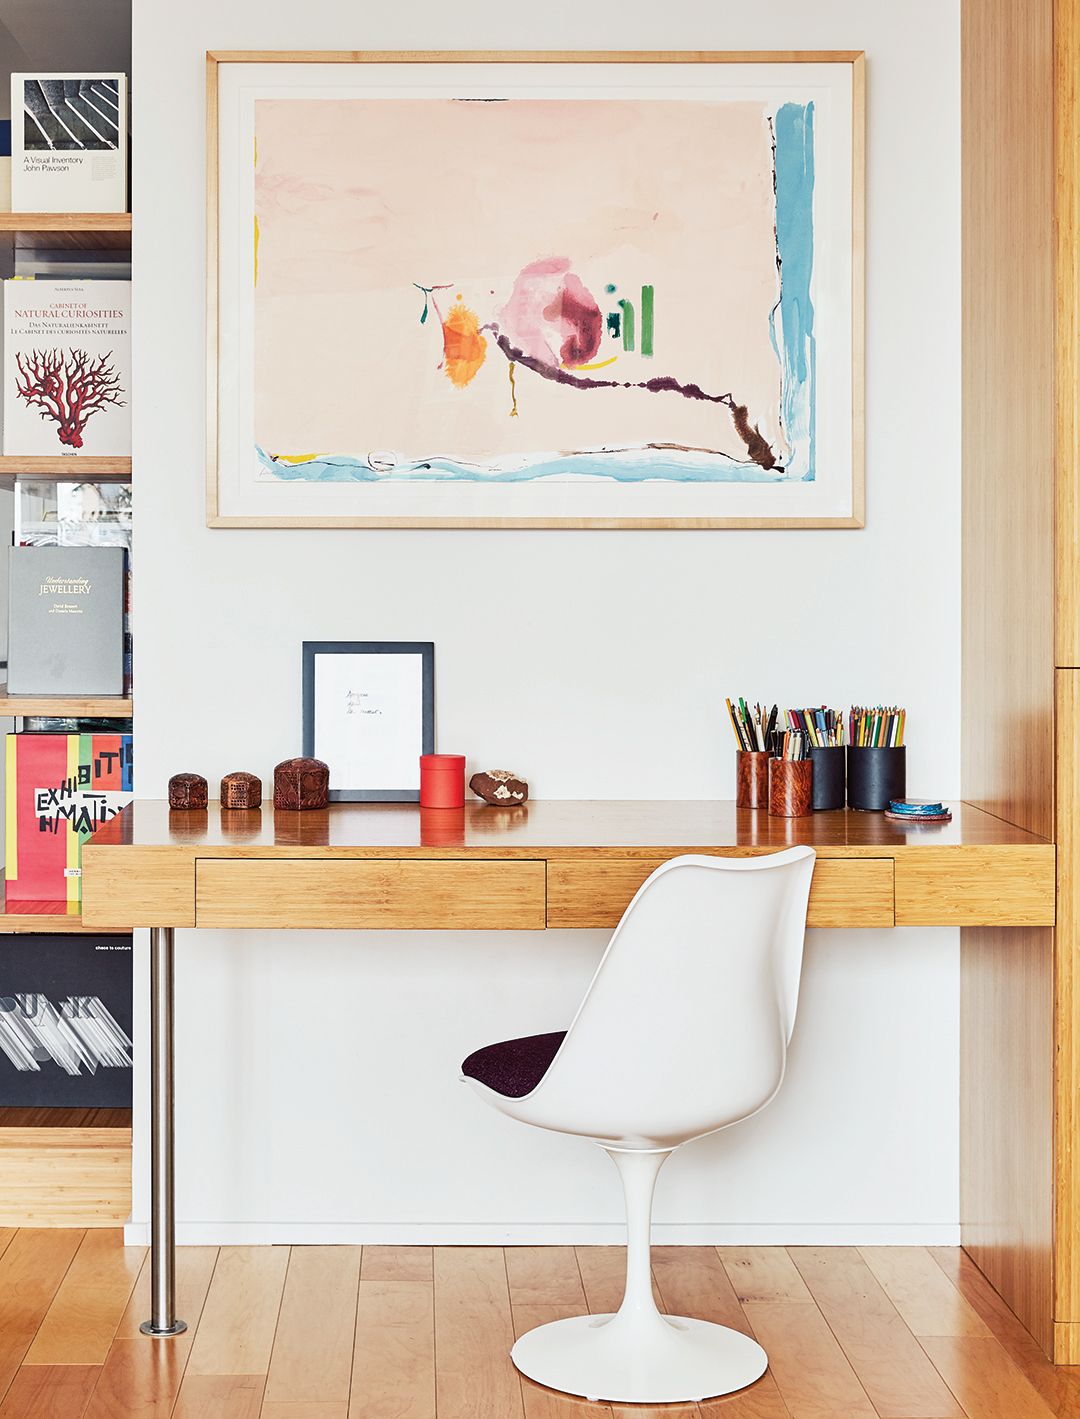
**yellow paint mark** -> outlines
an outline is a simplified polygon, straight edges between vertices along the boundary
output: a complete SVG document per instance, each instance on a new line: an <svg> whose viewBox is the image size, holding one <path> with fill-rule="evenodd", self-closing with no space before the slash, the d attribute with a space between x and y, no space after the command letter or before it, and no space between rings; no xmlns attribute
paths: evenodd
<svg viewBox="0 0 1080 1419"><path fill-rule="evenodd" d="M516 389L514 371L514 362L510 361L508 366L509 370L509 377L512 396L512 407L510 417L518 417L518 411L516 397Z"/></svg>
<svg viewBox="0 0 1080 1419"><path fill-rule="evenodd" d="M597 370L613 363L617 360L618 356L613 356L606 360L596 363L571 366L563 364L562 368L573 371L586 371Z"/></svg>
<svg viewBox="0 0 1080 1419"><path fill-rule="evenodd" d="M453 305L442 323L444 342L444 363L447 376L457 389L462 389L469 384L486 359L487 340L479 333L478 317L462 303L459 296L458 302Z"/></svg>
<svg viewBox="0 0 1080 1419"><path fill-rule="evenodd" d="M66 843L66 859L65 866L69 869L79 868L81 864L81 837L70 820L65 829ZM82 736L75 734L68 735L67 777L77 784L79 780L79 770ZM72 903L78 904L81 897L81 881L79 877L66 877L66 897L69 911Z"/></svg>
<svg viewBox="0 0 1080 1419"><path fill-rule="evenodd" d="M289 455L279 454L274 456L278 461L294 465L309 462L325 455L316 453L308 455Z"/></svg>

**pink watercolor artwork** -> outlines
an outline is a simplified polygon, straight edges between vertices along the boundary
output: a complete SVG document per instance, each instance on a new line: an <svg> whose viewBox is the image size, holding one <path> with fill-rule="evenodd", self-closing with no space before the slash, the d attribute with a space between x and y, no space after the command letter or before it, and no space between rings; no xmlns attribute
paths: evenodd
<svg viewBox="0 0 1080 1419"><path fill-rule="evenodd" d="M267 475L289 481L779 481L814 477L813 104L691 100L276 98L256 101L255 431L258 456Z"/></svg>

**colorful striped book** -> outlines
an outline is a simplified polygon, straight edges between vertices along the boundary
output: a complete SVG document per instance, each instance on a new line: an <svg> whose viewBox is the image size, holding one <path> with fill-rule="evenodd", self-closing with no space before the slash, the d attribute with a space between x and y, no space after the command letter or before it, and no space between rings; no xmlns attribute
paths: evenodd
<svg viewBox="0 0 1080 1419"><path fill-rule="evenodd" d="M24 733L7 735L5 902L60 901L76 912L81 901L81 846L98 828L118 813L133 798L131 734L48 734Z"/></svg>

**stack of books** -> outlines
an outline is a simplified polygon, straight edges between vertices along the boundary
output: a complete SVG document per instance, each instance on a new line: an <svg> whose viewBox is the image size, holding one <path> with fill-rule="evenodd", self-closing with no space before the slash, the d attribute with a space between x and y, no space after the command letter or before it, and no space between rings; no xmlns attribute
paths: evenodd
<svg viewBox="0 0 1080 1419"><path fill-rule="evenodd" d="M941 801L914 799L890 800L889 808L885 813L885 817L894 821L926 823L950 822L953 816Z"/></svg>

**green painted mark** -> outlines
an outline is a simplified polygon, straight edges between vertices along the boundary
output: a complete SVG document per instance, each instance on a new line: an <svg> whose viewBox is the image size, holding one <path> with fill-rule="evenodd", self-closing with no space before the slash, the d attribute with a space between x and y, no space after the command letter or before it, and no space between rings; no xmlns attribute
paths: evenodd
<svg viewBox="0 0 1080 1419"><path fill-rule="evenodd" d="M643 357L653 357L653 332L654 288L650 285L643 285L641 289L641 335L640 352Z"/></svg>
<svg viewBox="0 0 1080 1419"><path fill-rule="evenodd" d="M623 345L624 351L633 351L635 347L635 313L633 303L622 298L618 303L623 313Z"/></svg>

